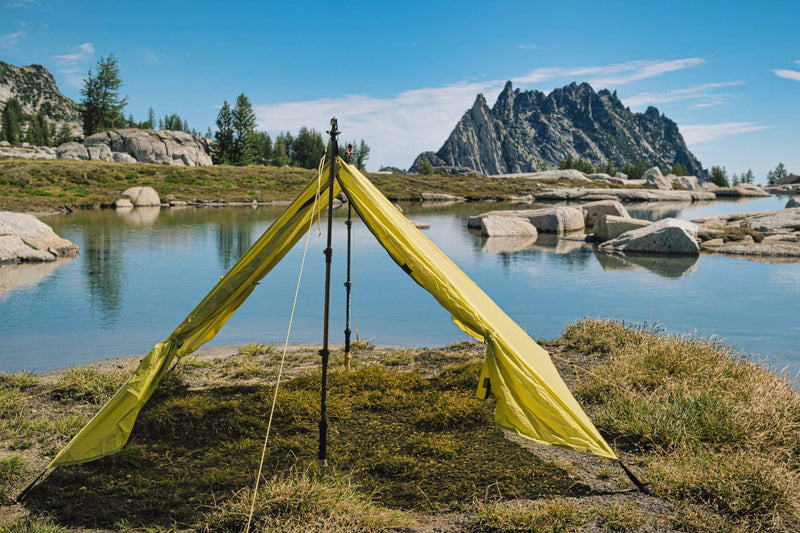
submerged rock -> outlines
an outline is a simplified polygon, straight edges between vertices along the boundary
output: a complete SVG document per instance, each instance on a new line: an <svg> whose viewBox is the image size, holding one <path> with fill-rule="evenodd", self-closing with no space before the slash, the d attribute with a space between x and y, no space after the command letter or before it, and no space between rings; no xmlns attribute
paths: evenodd
<svg viewBox="0 0 800 533"><path fill-rule="evenodd" d="M31 215L11 212L0 212L0 263L12 263L26 261L55 261L57 257L77 255L78 247L68 240L60 237L46 224Z"/></svg>

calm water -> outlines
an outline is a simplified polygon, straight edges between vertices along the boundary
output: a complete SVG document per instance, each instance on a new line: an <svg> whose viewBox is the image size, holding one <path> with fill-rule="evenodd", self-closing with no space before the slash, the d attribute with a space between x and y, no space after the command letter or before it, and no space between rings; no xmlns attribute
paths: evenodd
<svg viewBox="0 0 800 533"><path fill-rule="evenodd" d="M124 214L108 210L79 212L45 219L57 232L80 246L80 257L55 264L0 266L0 371L45 370L81 362L145 352L165 338L280 212L280 208L152 209ZM800 370L800 327L795 315L800 294L800 264L775 264L712 256L689 259L640 258L628 259L599 255L580 243L541 238L537 241L484 239L466 229L466 217L501 205L461 204L448 207L403 206L408 217L432 225L426 234L534 338L557 338L566 323L585 317L623 318L633 322L656 322L671 332L717 335L747 353L766 358L794 374ZM356 223L356 294L353 319L363 339L387 345L435 346L466 339L438 304L395 265L363 225ZM284 339L302 253L302 241L262 283L211 344L259 342L280 344ZM314 227L291 342L321 342L324 239ZM672 216L688 219L717 214L779 209L787 199L774 197L741 203L629 206L632 216L653 219ZM344 315L344 220L341 212L335 220L331 342L343 343Z"/></svg>

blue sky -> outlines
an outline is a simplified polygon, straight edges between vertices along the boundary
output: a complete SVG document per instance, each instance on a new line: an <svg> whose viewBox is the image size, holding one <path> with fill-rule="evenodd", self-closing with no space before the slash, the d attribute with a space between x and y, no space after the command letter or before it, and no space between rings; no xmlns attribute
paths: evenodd
<svg viewBox="0 0 800 533"><path fill-rule="evenodd" d="M481 91L492 106L506 79L522 90L550 90L574 81L588 81L595 89L610 88L635 111L654 105L679 124L690 148L706 167L723 164L732 173L752 168L759 180L781 160L791 171L800 172L800 41L800 1L749 2L734 0L722 2L541 2L507 0L503 2L234 2L120 1L0 0L0 59L15 65L42 64L53 72L63 93L78 101L82 78L100 57L115 54L129 101L126 111L143 121L151 105L158 116L176 112L201 132L213 125L220 104L244 92L255 105L261 130L296 132L302 125L324 131L331 115L338 116L344 139L365 139L372 148L369 171L386 164L407 168L420 151L438 149L461 116Z"/></svg>

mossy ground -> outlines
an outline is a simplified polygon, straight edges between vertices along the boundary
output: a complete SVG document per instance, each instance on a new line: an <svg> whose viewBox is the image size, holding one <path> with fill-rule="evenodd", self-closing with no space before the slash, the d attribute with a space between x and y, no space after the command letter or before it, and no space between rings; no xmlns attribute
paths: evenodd
<svg viewBox="0 0 800 533"><path fill-rule="evenodd" d="M314 349L296 348L288 355L288 376L280 391L253 522L257 531L497 531L796 531L800 523L798 437L800 398L788 382L715 343L646 331L611 322L585 320L567 327L564 337L548 345L563 376L604 435L654 491L654 497L636 492L613 462L509 439L492 426L493 403L473 398L483 347L469 342L438 349L388 349L366 345L354 354L355 369L341 372L341 351L332 356L329 404L329 465L323 474L316 466L320 379ZM44 532L96 528L111 531L241 531L246 523L275 377L273 370L280 355L272 346L250 345L224 358L188 358L166 380L141 415L128 446L119 453L91 463L57 469L33 490L25 504L28 518L0 512L0 531ZM27 374L2 375L0 478L7 497L17 492L91 415L130 370L111 372L79 370L48 380Z"/></svg>
<svg viewBox="0 0 800 533"><path fill-rule="evenodd" d="M180 167L151 164L112 163L99 161L31 160L0 158L0 210L23 211L40 211L112 205L126 188L137 186L151 186L158 192L162 200L221 202L264 202L293 200L308 182L316 177L316 170L255 165L240 167L222 165L210 167ZM430 176L366 173L370 179L389 199L419 201L423 192L447 193L475 200L503 199L535 193L544 188L556 188L587 184L564 179L537 181L519 178L485 178L477 176L434 175ZM593 187L610 187L606 182L592 182Z"/></svg>

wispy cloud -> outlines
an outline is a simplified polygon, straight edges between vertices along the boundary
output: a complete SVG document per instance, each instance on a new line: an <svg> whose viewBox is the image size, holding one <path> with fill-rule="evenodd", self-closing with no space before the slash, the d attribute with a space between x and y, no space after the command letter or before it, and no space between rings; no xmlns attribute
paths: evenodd
<svg viewBox="0 0 800 533"><path fill-rule="evenodd" d="M16 45L19 40L25 37L25 33L22 31L17 31L19 32L11 33L0 36L0 47L11 47Z"/></svg>
<svg viewBox="0 0 800 533"><path fill-rule="evenodd" d="M56 55L52 56L55 59L59 66L57 73L61 75L66 84L75 87L81 87L83 78L88 69L89 60L94 56L95 50L92 42L86 42L73 47L75 51L67 54Z"/></svg>
<svg viewBox="0 0 800 533"><path fill-rule="evenodd" d="M12 8L18 8L27 7L36 3L36 0L13 0L13 1L5 3L3 7Z"/></svg>
<svg viewBox="0 0 800 533"><path fill-rule="evenodd" d="M772 72L779 77L796 81L800 81L800 72L786 69L773 69Z"/></svg>
<svg viewBox="0 0 800 533"><path fill-rule="evenodd" d="M664 92L644 92L633 95L624 99L624 104L634 109L640 109L648 105L652 105L675 102L685 100L701 100L692 106L697 108L708 107L721 104L727 101L732 95L723 93L715 92L716 90L729 87L745 85L744 81L729 81L731 82L708 83L692 87L672 90Z"/></svg>
<svg viewBox="0 0 800 533"><path fill-rule="evenodd" d="M686 58L682 59L663 61L633 61L608 65L566 68L562 67L549 67L536 69L525 75L511 79L516 82L533 84L559 79L587 80L594 88L618 86L663 75L667 73L698 66L706 62L701 58Z"/></svg>
<svg viewBox="0 0 800 533"><path fill-rule="evenodd" d="M338 116L346 139L367 139L372 148L369 169L375 168L379 165L409 166L416 155L424 150L438 149L464 112L472 105L477 93L490 94L489 105L493 103L491 99L503 86L506 80L490 80L481 82L463 82L444 86L409 90L387 98L378 98L365 95L347 95L342 97L298 102L289 102L254 106L261 128L274 133L281 131L296 131L302 126L324 128L325 124L319 125L320 117ZM699 57L667 61L637 61L608 65L567 68L559 67L541 68L512 79L517 85L529 86L546 81L588 80L597 88L607 82L611 85L620 85L703 64L704 60Z"/></svg>
<svg viewBox="0 0 800 533"><path fill-rule="evenodd" d="M523 50L541 50L545 48L541 46L533 44L517 44L516 47Z"/></svg>
<svg viewBox="0 0 800 533"><path fill-rule="evenodd" d="M728 123L688 125L682 125L679 128L687 144L702 144L715 141L729 136L759 131L771 128L771 126L764 125L751 122L726 122Z"/></svg>

